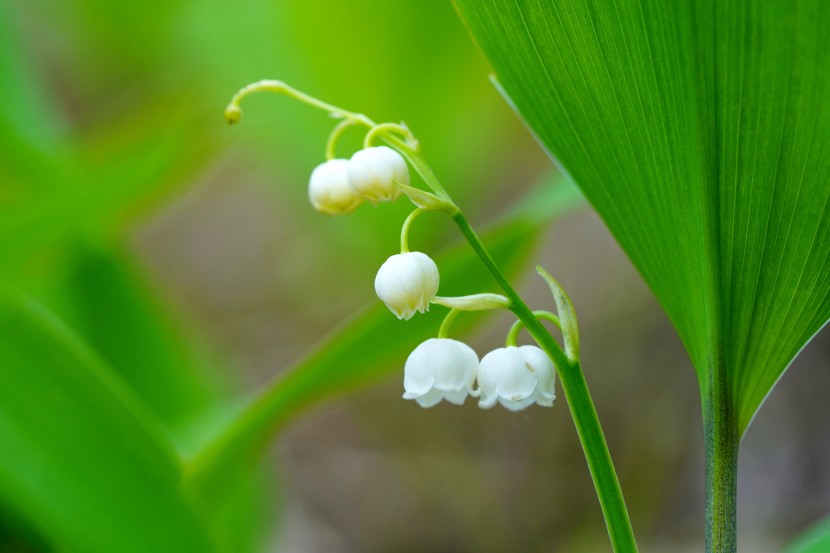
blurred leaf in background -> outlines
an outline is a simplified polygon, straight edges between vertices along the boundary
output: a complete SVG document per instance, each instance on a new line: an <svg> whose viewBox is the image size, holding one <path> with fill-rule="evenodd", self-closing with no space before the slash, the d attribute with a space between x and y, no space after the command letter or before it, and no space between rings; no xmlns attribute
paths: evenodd
<svg viewBox="0 0 830 553"><path fill-rule="evenodd" d="M160 421L137 400L132 391L94 353L48 313L30 302L5 298L0 309L0 357L3 361L0 384L3 395L0 411L0 485L2 502L23 518L56 550L95 552L113 551L113 545L122 551L213 551L202 525L179 492L180 466Z"/></svg>
<svg viewBox="0 0 830 553"><path fill-rule="evenodd" d="M823 520L816 524L801 535L790 545L784 551L784 553L823 553L830 550L830 520Z"/></svg>

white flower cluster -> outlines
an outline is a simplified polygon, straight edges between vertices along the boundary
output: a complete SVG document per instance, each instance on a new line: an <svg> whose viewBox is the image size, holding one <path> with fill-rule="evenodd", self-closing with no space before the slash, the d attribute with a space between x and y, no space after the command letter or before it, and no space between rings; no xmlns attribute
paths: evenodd
<svg viewBox="0 0 830 553"><path fill-rule="evenodd" d="M488 293L448 298L437 298L440 280L439 268L427 254L409 251L408 234L412 222L424 211L439 211L451 216L462 215L458 225L467 224L460 211L428 168L419 150L418 142L404 124L385 123L377 125L364 115L343 110L301 92L281 81L263 80L246 86L235 94L225 111L226 122L236 124L243 117L239 102L249 94L262 91L284 94L342 119L331 132L326 149L327 160L314 169L309 179L308 194L310 202L317 211L332 215L351 214L364 200L373 203L395 201L403 192L416 207L404 222L401 231L401 253L389 257L379 269L374 283L377 295L398 318L408 320L417 312L425 313L434 302L450 309L436 338L429 339L415 348L406 361L404 379L404 398L414 400L423 407L432 407L444 399L451 403L462 405L468 396L479 397L479 407L490 408L498 403L515 412L534 404L551 407L554 399L555 369L553 361L540 348L533 346L516 347L514 330L508 336L508 346L490 352L482 359L466 344L446 337L451 322L460 311L479 311L512 307L508 297ZM545 312L563 332L568 359L578 359L578 339L575 315L567 297L551 276L537 268L550 285L559 312L564 318ZM365 147L352 155L350 159L334 158L337 139L343 130L357 124L369 127L364 139ZM430 191L410 186L408 159L417 170ZM396 148L370 146L375 138L383 139Z"/></svg>
<svg viewBox="0 0 830 553"><path fill-rule="evenodd" d="M477 355L468 345L456 340L444 338L432 338L419 345L410 355L406 362L404 380L404 399L412 399L425 408L432 407L444 399L451 403L462 405L467 396L479 397L479 407L488 409L499 403L511 411L519 411L535 403L541 406L552 406L555 395L555 367L546 354L539 347L529 346L499 348L490 352L480 362ZM474 383L477 378L479 387L475 390Z"/></svg>
<svg viewBox="0 0 830 553"><path fill-rule="evenodd" d="M461 406L468 396L479 397L479 406L488 409L499 403L511 411L521 410L531 405L552 406L554 398L555 366L542 350L534 346L510 346L492 351L480 360L474 350L462 342L447 338L432 338L419 345L407 359L404 372L404 398L414 400L424 408L431 407L444 400ZM314 209L327 214L338 215L351 213L365 200L374 203L396 200L401 192L400 185L409 185L410 179L407 163L399 153L387 146L365 148L357 152L349 159L330 159L313 170L309 184L309 197ZM436 263L424 253L405 251L388 258L378 271L375 281L375 289L378 296L399 319L409 320L416 312L425 313L438 292L440 277ZM487 295L467 296L484 305Z"/></svg>
<svg viewBox="0 0 830 553"><path fill-rule="evenodd" d="M410 181L409 171L405 160L397 151L385 146L366 148L357 152L349 159L331 159L316 167L311 175L309 183L309 198L313 207L320 212L332 215L349 214L365 200L375 203L396 200L400 194L399 184L408 185Z"/></svg>

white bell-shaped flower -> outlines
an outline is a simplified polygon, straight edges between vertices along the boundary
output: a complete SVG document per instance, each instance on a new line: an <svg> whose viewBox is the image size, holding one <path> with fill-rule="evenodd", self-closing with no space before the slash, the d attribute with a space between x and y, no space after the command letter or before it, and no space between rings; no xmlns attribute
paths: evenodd
<svg viewBox="0 0 830 553"><path fill-rule="evenodd" d="M486 409L492 408L498 401L508 409L514 411L522 410L534 403L543 406L552 406L555 395L555 367L547 355L538 347L526 345L519 347L512 346L497 349L488 353L481 361L478 374L478 384L481 395L479 406Z"/></svg>
<svg viewBox="0 0 830 553"><path fill-rule="evenodd" d="M397 151L385 146L379 146L364 149L356 152L351 158L349 165L349 180L353 188L362 196L372 202L393 201L400 195L400 190L397 184L409 185L410 179L407 163Z"/></svg>
<svg viewBox="0 0 830 553"><path fill-rule="evenodd" d="M409 320L416 311L423 313L429 309L430 301L436 296L439 286L439 273L435 262L426 254L419 252L407 252L390 256L379 270L375 280L375 289L378 296L399 319Z"/></svg>
<svg viewBox="0 0 830 553"><path fill-rule="evenodd" d="M309 183L309 198L314 208L320 212L333 215L346 214L351 212L364 200L351 185L348 176L349 160L343 159L331 159L317 166L312 172Z"/></svg>
<svg viewBox="0 0 830 553"><path fill-rule="evenodd" d="M404 385L405 392L402 398L415 400L424 408L432 407L444 399L453 404L462 405L468 394L476 397L477 393L473 387L480 361L474 350L462 342L446 338L431 338L419 345L409 356L405 364Z"/></svg>

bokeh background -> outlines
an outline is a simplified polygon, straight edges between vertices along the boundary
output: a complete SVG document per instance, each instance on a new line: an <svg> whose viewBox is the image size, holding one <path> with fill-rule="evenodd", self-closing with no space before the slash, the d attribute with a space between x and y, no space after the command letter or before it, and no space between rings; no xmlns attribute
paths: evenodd
<svg viewBox="0 0 830 553"><path fill-rule="evenodd" d="M389 2L316 0L253 1L187 0L5 0L0 7L0 229L28 229L0 246L4 277L42 299L103 349L141 347L117 325L101 329L65 290L74 287L107 297L105 273L114 266L89 260L119 258L118 268L145 287L152 309L164 312L206 359L180 387L189 390L188 403L179 402L175 387L155 406L174 424L186 425L189 413L213 396L234 397L256 389L284 371L354 311L375 300L372 285L376 268L395 250L407 202L375 209L365 206L348 218L329 218L312 212L305 193L308 174L321 159L332 121L323 114L279 96L249 97L243 124L230 129L222 123L222 108L239 86L264 78L278 78L328 101L381 120L406 121L420 139L436 171L476 227L484 228L530 187L552 179L553 166L489 82L488 68L447 0ZM533 409L517 414L441 405L428 411L400 399L402 372L391 367L389 378L303 414L275 443L267 463L274 483L266 540L268 550L292 553L403 552L608 551L607 537L582 454L564 399L551 410ZM582 203L550 226L517 283L532 305L549 306L549 294L529 269L543 263L569 291L580 316L584 365L643 551L702 551L703 511L702 435L696 379L682 346L659 306L591 209ZM742 551L774 552L793 535L830 512L830 370L830 334L825 330L801 354L764 406L743 442L739 486L739 534ZM449 224L435 216L419 219L411 241L428 252L458 239ZM511 319L491 316L468 339L480 354L500 345ZM36 541L0 522L0 551L39 551ZM141 365L128 376L141 388ZM359 142L342 142L345 157Z"/></svg>

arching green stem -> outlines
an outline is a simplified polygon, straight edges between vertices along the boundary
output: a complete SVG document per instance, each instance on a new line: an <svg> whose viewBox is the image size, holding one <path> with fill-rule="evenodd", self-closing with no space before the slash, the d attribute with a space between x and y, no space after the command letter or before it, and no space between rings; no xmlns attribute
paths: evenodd
<svg viewBox="0 0 830 553"><path fill-rule="evenodd" d="M326 151L325 155L327 160L331 160L335 158L336 154L336 144L342 134L349 128L357 124L353 119L343 119L336 125L329 135L326 146Z"/></svg>
<svg viewBox="0 0 830 553"><path fill-rule="evenodd" d="M449 330L453 322L461 311L457 309L450 309L449 311L443 320L438 332L438 338L448 338Z"/></svg>
<svg viewBox="0 0 830 553"><path fill-rule="evenodd" d="M368 131L364 139L364 148L372 147L374 141L383 135L387 135L384 139L397 134L401 136L409 147L417 149L418 143L411 131L405 125L393 123L383 123L374 126L371 130Z"/></svg>
<svg viewBox="0 0 830 553"><path fill-rule="evenodd" d="M409 231L412 224L417 217L428 210L424 208L416 208L406 218L402 226L400 240L400 245L401 253L405 253L409 252L408 237Z"/></svg>
<svg viewBox="0 0 830 553"><path fill-rule="evenodd" d="M506 346L517 346L518 333L524 328L524 324L519 318L512 326L506 337ZM543 320L547 320L554 323L561 331L561 322L558 316L548 311L540 310L531 312L538 319Z"/></svg>
<svg viewBox="0 0 830 553"><path fill-rule="evenodd" d="M377 125L365 115L351 112L315 98L296 89L279 80L263 80L248 85L237 92L233 97L225 110L226 121L231 124L238 123L243 113L240 107L241 100L250 94L260 92L271 92L285 95L308 105L327 112L334 116L352 120L356 123L372 127Z"/></svg>

